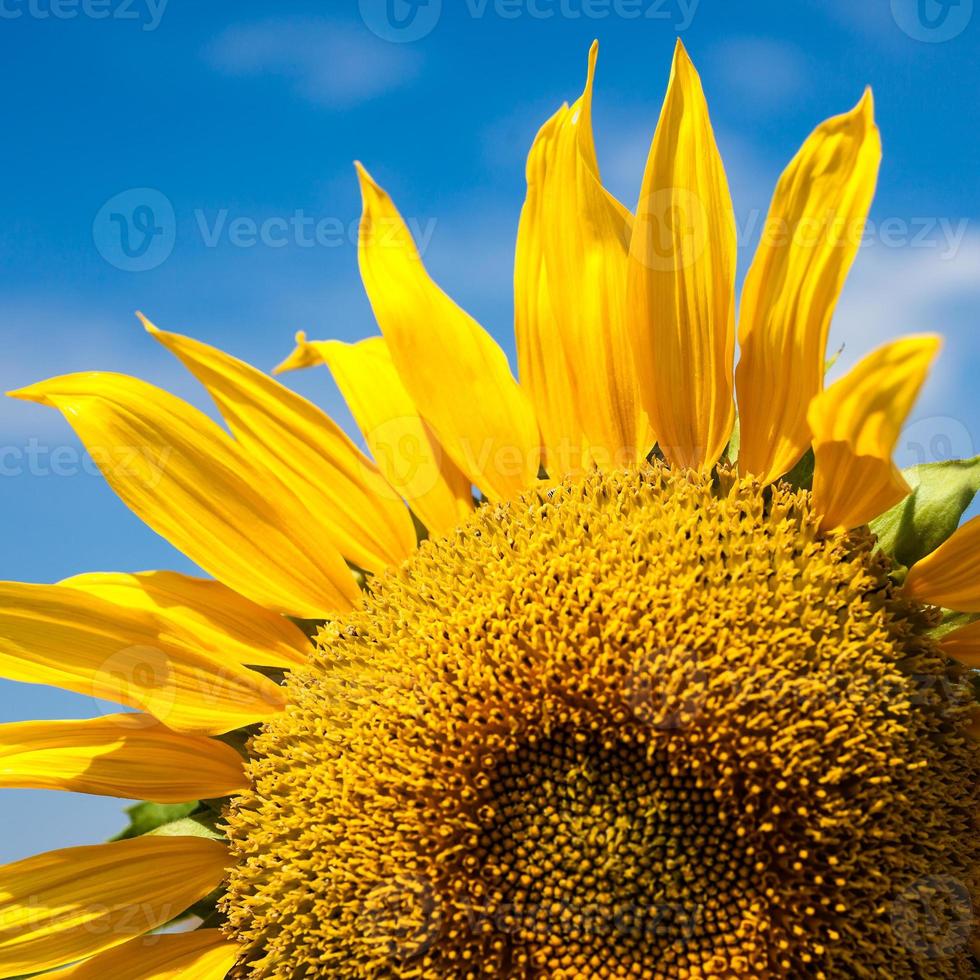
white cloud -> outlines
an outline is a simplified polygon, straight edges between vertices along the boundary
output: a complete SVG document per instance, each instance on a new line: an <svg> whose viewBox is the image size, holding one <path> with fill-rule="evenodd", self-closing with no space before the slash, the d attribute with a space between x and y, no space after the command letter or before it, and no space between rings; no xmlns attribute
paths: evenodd
<svg viewBox="0 0 980 980"><path fill-rule="evenodd" d="M980 329L980 231L967 232L958 246L952 249L944 241L890 248L878 240L860 250L839 307L831 342L846 343L850 361L897 334L928 331L935 331L952 337L956 342L980 348L977 342Z"/></svg>
<svg viewBox="0 0 980 980"><path fill-rule="evenodd" d="M110 315L54 305L41 296L0 297L0 325L5 341L4 357L0 361L0 435L7 441L19 439L70 439L70 429L59 411L3 396L7 392L57 375L86 371L115 371L144 378L206 408L207 402L196 383L174 359L166 356L146 334L134 315L117 311Z"/></svg>
<svg viewBox="0 0 980 980"><path fill-rule="evenodd" d="M714 47L705 63L727 91L729 97L738 100L748 112L758 115L779 110L794 104L803 90L810 75L807 55L796 46L788 42L756 36L729 37Z"/></svg>
<svg viewBox="0 0 980 980"><path fill-rule="evenodd" d="M420 54L415 50L387 43L362 29L328 20L290 18L249 23L229 27L210 45L204 55L212 67L230 76L243 77L266 75L278 76L291 82L296 92L308 101L334 108L352 107L398 87L414 78L420 68Z"/></svg>
<svg viewBox="0 0 980 980"><path fill-rule="evenodd" d="M844 351L831 376L836 377L856 363L863 354L889 340L912 333L935 332L942 336L945 344L896 450L896 459L900 466L974 455L980 450L980 429L977 425L979 401L976 385L977 365L980 354L980 232L970 231L951 257L944 258L943 248L912 247L888 248L879 242L861 250L838 309L831 334L832 351L844 344Z"/></svg>
<svg viewBox="0 0 980 980"><path fill-rule="evenodd" d="M851 33L858 33L874 39L880 44L897 47L910 40L901 31L892 13L890 2L877 3L856 3L851 0L825 0L816 7L830 20Z"/></svg>

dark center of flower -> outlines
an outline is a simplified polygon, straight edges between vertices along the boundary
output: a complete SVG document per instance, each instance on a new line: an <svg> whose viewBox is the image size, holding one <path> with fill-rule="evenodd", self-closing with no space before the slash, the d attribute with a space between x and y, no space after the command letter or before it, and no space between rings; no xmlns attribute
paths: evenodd
<svg viewBox="0 0 980 980"><path fill-rule="evenodd" d="M868 532L822 535L806 492L760 487L726 473L704 478L656 466L640 472L590 476L506 505L487 507L447 539L426 542L401 569L376 583L363 608L324 628L310 665L289 677L289 710L266 725L251 747L252 790L236 801L227 817L235 865L223 907L228 931L244 945L239 976L277 980L326 977L467 980L506 978L674 980L877 977L940 980L978 975L968 941L980 888L980 838L975 827L980 754L967 737L969 678L928 637L935 615L902 598Z"/></svg>
<svg viewBox="0 0 980 980"><path fill-rule="evenodd" d="M483 825L478 852L482 877L502 894L496 925L514 936L518 944L547 952L547 957L596 962L596 972L618 977L655 960L663 967L678 961L678 948L698 960L729 944L737 950L737 934L753 902L753 857L709 785L692 770L679 766L642 727L625 728L599 733L560 730L539 742L524 745L488 770L488 802L480 813Z"/></svg>

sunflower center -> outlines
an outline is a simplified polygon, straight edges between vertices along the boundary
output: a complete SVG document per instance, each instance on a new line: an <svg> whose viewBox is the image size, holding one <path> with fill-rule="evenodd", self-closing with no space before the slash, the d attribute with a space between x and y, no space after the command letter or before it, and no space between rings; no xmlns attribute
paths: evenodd
<svg viewBox="0 0 980 980"><path fill-rule="evenodd" d="M677 944L712 949L734 934L750 903L753 862L709 786L692 771L680 767L638 727L597 734L561 730L502 759L491 772L479 849L483 879L496 883L505 897L498 916L520 943L545 948L559 941L566 955L581 960L597 955L604 964L617 963L626 971L656 948L663 963ZM714 899L724 889L732 901L723 909Z"/></svg>
<svg viewBox="0 0 980 980"><path fill-rule="evenodd" d="M967 736L969 680L928 638L933 616L899 596L868 532L821 535L807 493L779 487L764 491L725 472L704 478L656 466L640 472L596 474L481 511L451 536L425 543L410 561L378 584L362 608L323 629L310 665L289 677L289 709L266 726L250 747L252 787L227 815L235 865L223 907L228 929L245 947L239 974L251 978L643 978L971 977L976 969L968 944L980 865L980 838L973 826L980 770Z"/></svg>

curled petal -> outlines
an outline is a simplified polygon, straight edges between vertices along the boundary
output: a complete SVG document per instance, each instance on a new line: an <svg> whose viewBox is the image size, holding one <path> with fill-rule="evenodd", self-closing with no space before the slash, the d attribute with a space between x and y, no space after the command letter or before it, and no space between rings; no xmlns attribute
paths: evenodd
<svg viewBox="0 0 980 980"><path fill-rule="evenodd" d="M815 507L822 516L823 529L849 528L864 524L899 502L911 490L891 459L900 432L924 382L941 343L937 336L923 335L906 338L881 347L864 358L850 372L811 401L807 419L813 435L815 462L813 493Z"/></svg>
<svg viewBox="0 0 980 980"><path fill-rule="evenodd" d="M0 582L0 676L14 681L52 685L113 704L122 704L146 711L172 729L193 734L217 734L272 717L285 707L283 689L265 677L231 660L207 656L183 633L170 630L149 611L119 605L69 586L46 585Z"/></svg>
<svg viewBox="0 0 980 980"><path fill-rule="evenodd" d="M823 388L827 338L833 312L858 248L874 192L881 156L881 141L874 119L870 89L851 112L827 120L812 133L778 181L760 244L744 284L739 321L740 361L736 372L740 425L739 468L768 484L792 468L809 446L812 439L806 417L809 403Z"/></svg>
<svg viewBox="0 0 980 980"><path fill-rule="evenodd" d="M138 573L90 573L74 576L59 583L105 599L117 605L147 611L166 624L166 632L185 635L189 644L218 658L245 665L276 667L296 667L306 662L311 645L304 633L289 620L250 601L219 582L169 571L151 571Z"/></svg>
<svg viewBox="0 0 980 980"><path fill-rule="evenodd" d="M179 980L225 980L240 955L240 947L216 929L200 929L190 933L158 934L142 937L63 970L45 975L46 980Z"/></svg>

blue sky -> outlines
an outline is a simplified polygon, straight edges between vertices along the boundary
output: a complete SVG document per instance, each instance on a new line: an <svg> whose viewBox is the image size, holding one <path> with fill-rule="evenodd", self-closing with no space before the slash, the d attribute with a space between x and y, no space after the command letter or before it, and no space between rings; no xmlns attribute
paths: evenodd
<svg viewBox="0 0 980 980"><path fill-rule="evenodd" d="M740 268L745 272L775 178L815 124L854 105L866 84L873 85L885 157L869 233L835 319L833 344L845 344L843 366L891 335L933 329L947 336L946 350L898 448L902 465L978 451L980 399L980 133L974 108L980 83L980 17L969 0L947 7L934 0L753 2L699 0L431 0L414 10L396 0L392 22L384 0L337 3L158 0L0 0L0 59L7 83L2 119L0 203L0 385L6 390L61 372L99 368L135 373L208 407L196 386L136 324L136 308L167 329L187 332L269 369L287 353L297 328L319 338L355 339L377 332L358 280L354 239L359 202L351 161L361 159L388 189L421 237L431 273L512 352L512 253L527 149L539 124L563 101L580 93L590 40L601 39L595 120L603 176L624 203L633 204L678 33L701 71L738 213ZM94 473L60 415L6 399L0 405L0 578L50 582L79 571L192 567L128 513ZM120 802L18 790L0 794L0 862L52 847L100 841L120 826ZM0 719L84 717L105 709L79 697L0 682ZM325 370L289 379L347 425L347 416ZM129 254L123 251L118 213L131 215ZM144 228L159 229L143 253Z"/></svg>

